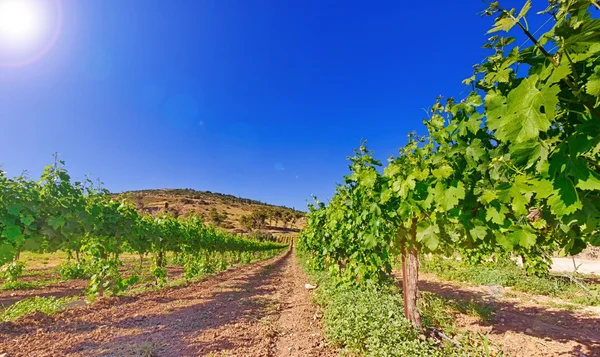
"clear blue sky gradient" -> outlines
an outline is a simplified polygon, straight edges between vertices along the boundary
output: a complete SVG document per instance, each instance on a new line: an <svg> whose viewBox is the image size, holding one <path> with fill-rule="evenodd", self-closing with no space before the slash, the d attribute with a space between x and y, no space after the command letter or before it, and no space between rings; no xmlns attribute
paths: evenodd
<svg viewBox="0 0 600 357"><path fill-rule="evenodd" d="M473 64L480 62L487 52L482 48L493 19L476 15L487 6L481 1L429 1L217 0L179 1L64 0L62 33L53 49L37 62L21 68L0 68L0 161L9 175L17 175L26 169L36 178L44 166L52 162L52 153L58 151L75 179L89 173L101 179L110 191L156 188L191 188L232 194L304 209L311 193L326 201L347 171L347 158L364 138L383 161L406 142L406 133L423 128L421 121L437 95L464 97L469 91L460 82L471 75ZM529 25L536 29L545 19L535 15ZM504 7L521 7L524 1L504 1ZM533 10L542 9L547 3L537 0Z"/></svg>

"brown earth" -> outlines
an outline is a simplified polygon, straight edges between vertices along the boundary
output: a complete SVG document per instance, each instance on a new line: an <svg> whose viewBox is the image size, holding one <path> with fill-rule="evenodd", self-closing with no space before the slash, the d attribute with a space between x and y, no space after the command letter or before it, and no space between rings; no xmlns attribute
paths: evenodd
<svg viewBox="0 0 600 357"><path fill-rule="evenodd" d="M170 288L129 297L108 298L88 306L76 307L52 316L40 314L30 315L11 323L0 323L0 355L6 352L6 357L31 356L293 356L334 356L337 352L329 347L322 336L320 321L316 318L316 308L311 303L311 292L304 289L307 278L301 270L293 253L289 251L283 255L261 262L229 270L184 287Z"/></svg>
<svg viewBox="0 0 600 357"><path fill-rule="evenodd" d="M501 347L508 355L521 357L566 356L584 357L600 356L600 309L594 308L578 309L574 311L564 308L552 307L551 303L559 300L546 297L513 292L509 289L495 286L468 286L441 280L433 274L421 274L419 278L419 288L423 291L431 292L450 299L470 301L491 305L496 311L491 322L486 323L468 315L460 315L457 319L457 327L462 330L477 332L488 334L490 340Z"/></svg>

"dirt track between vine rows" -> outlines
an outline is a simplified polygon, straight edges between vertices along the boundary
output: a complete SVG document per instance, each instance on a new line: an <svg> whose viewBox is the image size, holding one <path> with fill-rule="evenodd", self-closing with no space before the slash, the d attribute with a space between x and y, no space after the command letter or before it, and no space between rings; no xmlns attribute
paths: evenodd
<svg viewBox="0 0 600 357"><path fill-rule="evenodd" d="M307 278L298 264L292 251L262 262L229 270L188 286L143 293L135 296L105 299L88 306L75 308L52 316L38 314L27 316L12 323L0 323L0 355L6 352L6 357L65 356L301 356L333 356L338 354L324 340L319 319L315 319L316 309L311 302L311 292L304 288Z"/></svg>
<svg viewBox="0 0 600 357"><path fill-rule="evenodd" d="M497 286L472 286L443 280L432 274L423 273L420 277L419 286L421 290L431 292L449 299L475 302L484 305L492 306L496 310L491 322L482 322L471 316L458 314L454 317L460 330L487 334L490 340L500 346L502 350L510 356L523 357L567 356L572 357L600 357L600 311L597 307L577 308L572 311L551 303L560 301L554 298L515 292L510 289Z"/></svg>

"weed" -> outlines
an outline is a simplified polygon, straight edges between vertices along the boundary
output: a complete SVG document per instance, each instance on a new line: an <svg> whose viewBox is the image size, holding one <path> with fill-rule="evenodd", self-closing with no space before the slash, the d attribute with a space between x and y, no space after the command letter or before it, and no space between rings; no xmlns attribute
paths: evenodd
<svg viewBox="0 0 600 357"><path fill-rule="evenodd" d="M29 282L13 281L11 282L6 282L0 285L0 290L27 290L40 288L44 285L39 282Z"/></svg>
<svg viewBox="0 0 600 357"><path fill-rule="evenodd" d="M425 326L432 326L452 334L456 334L455 317L457 313L460 313L476 317L480 320L486 322L492 321L494 312L494 308L490 305L479 303L473 300L469 301L448 299L428 292L421 292L420 308L423 312L423 318Z"/></svg>
<svg viewBox="0 0 600 357"><path fill-rule="evenodd" d="M474 345L463 337L460 338L470 343L463 344L460 340L460 346L456 346L452 343L445 344L426 336L422 331L414 328L404 317L403 297L397 287L388 284L378 287L364 288L333 285L325 272L316 273L312 272L313 281L319 283L315 295L315 301L322 309L326 336L332 345L343 347L342 353L364 356L472 356L489 356L481 344ZM491 313L489 309L472 303L450 303L444 299L427 293L420 307L425 325L438 326L449 334L457 331L452 314L460 310L488 318ZM306 260L300 255L301 264L306 267Z"/></svg>
<svg viewBox="0 0 600 357"><path fill-rule="evenodd" d="M60 265L59 272L62 280L85 279L90 279L93 273L89 265L82 262L65 262Z"/></svg>
<svg viewBox="0 0 600 357"><path fill-rule="evenodd" d="M24 299L10 306L4 310L0 316L0 320L5 321L13 321L25 315L38 311L48 315L56 313L65 309L66 304L77 299L77 297L65 297L61 298L51 297L44 297L37 296Z"/></svg>
<svg viewBox="0 0 600 357"><path fill-rule="evenodd" d="M559 309L565 309L570 311L574 311L578 309L578 306L574 304L566 303L559 303L551 301L549 304L551 307Z"/></svg>
<svg viewBox="0 0 600 357"><path fill-rule="evenodd" d="M523 268L510 261L471 266L464 262L452 259L421 259L421 267L423 271L433 273L444 279L471 283L477 285L496 285L506 287L510 287L515 290L531 294L559 297L568 301L584 305L599 305L600 301L595 297L583 292L578 286L565 277L556 275L550 275L543 277L528 275ZM598 285L587 285L588 290L594 291ZM516 297L517 295L511 292L507 292L507 296Z"/></svg>
<svg viewBox="0 0 600 357"><path fill-rule="evenodd" d="M15 282L23 275L23 271L25 263L18 261L13 261L0 267L0 277L4 279L8 282Z"/></svg>

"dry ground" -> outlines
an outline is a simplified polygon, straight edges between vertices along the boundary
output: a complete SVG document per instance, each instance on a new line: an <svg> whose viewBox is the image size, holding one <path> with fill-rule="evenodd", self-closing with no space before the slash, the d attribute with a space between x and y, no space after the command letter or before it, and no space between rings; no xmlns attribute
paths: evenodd
<svg viewBox="0 0 600 357"><path fill-rule="evenodd" d="M496 312L491 323L483 323L472 317L465 315L456 316L458 329L488 334L491 341L499 345L511 356L525 357L564 356L585 357L600 356L600 309L596 307L580 308L573 310L560 307L558 299L514 292L507 288L491 286L470 286L441 280L432 274L420 274L419 288L451 299L472 301L493 306Z"/></svg>
<svg viewBox="0 0 600 357"><path fill-rule="evenodd" d="M170 288L129 297L121 297L106 299L89 306L74 308L52 316L39 314L27 316L13 323L0 323L0 355L5 352L7 357L62 356L300 356L333 356L337 353L325 343L319 321L314 318L316 311L311 302L311 292L304 289L306 277L297 263L295 255L290 251L275 258L224 272L185 287Z"/></svg>

